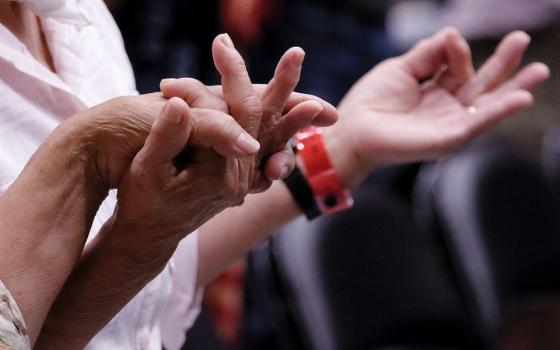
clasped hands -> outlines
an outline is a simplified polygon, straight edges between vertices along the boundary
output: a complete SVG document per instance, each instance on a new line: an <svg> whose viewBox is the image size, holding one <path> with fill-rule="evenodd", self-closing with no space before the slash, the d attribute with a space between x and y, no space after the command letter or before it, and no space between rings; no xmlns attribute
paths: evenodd
<svg viewBox="0 0 560 350"><path fill-rule="evenodd" d="M41 146L18 178L3 197L8 208L21 207L31 196L39 203L25 211L12 211L21 215L14 222L37 222L27 218L34 213L45 222L64 223L69 225L50 225L52 232L38 241L34 238L20 251L34 251L41 242L39 258L48 259L55 252L58 264L52 266L56 276L49 276L50 288L45 297L50 304L82 252L85 270L98 254L119 257L119 266L138 272L137 287L144 285L164 267L180 240L224 208L240 204L247 193L264 190L272 180L282 178L294 167L294 157L286 147L287 140L299 129L310 124L326 126L337 120L337 109L318 98L292 92L299 78L303 57L301 49L291 49L280 60L274 77L268 85L252 85L241 57L227 36L221 35L214 41L213 50L215 63L222 77L222 86L207 87L192 78L162 81L161 93L117 98L80 113L61 124ZM549 75L548 67L540 63L530 64L514 76L530 38L520 31L507 36L490 59L476 72L472 66L469 45L454 29L445 29L402 55L379 64L357 82L339 105L340 121L323 132L333 167L350 188L378 166L435 158L451 152L514 112L532 103L531 90L541 84ZM118 203L113 216L83 253L84 236L102 200L111 188L118 188ZM31 312L35 302L22 303L30 329L39 330L45 314ZM35 274L41 275L41 271L28 270L19 289L39 285ZM39 204L67 201L63 208ZM26 230L22 234L32 234L36 228ZM14 230L10 220L3 224ZM290 206L285 202L278 210ZM9 272L2 277L10 279Z"/></svg>
<svg viewBox="0 0 560 350"><path fill-rule="evenodd" d="M222 76L222 86L207 87L195 79L164 80L161 85L162 93L135 97L127 97L126 106L115 113L122 115L123 109L136 116L135 121L120 117L104 119L99 126L99 130L136 129L126 134L107 132L108 144L121 146L100 153L111 158L99 161L101 174L110 174L103 182L109 187L118 187L118 204L113 220L114 225L125 225L129 232L139 231L148 232L173 245L223 209L241 204L248 193L261 192L268 188L272 180L284 178L294 169L295 158L287 143L296 131L310 125L327 126L337 121L337 111L333 106L313 96L293 93L299 79L305 52L298 48L289 49L280 60L274 75L268 85L252 85L243 60L228 35L222 34L213 42L213 55L216 67ZM146 136L151 116L159 114ZM115 136L124 138L116 142Z"/></svg>
<svg viewBox="0 0 560 350"><path fill-rule="evenodd" d="M123 152L100 152L114 158L97 163L112 166L99 173L110 175L105 182L119 189L119 203L115 216L131 227L149 228L167 235L172 231L180 238L226 207L239 204L247 193L265 189L272 179L278 179L287 175L294 166L294 157L286 147L287 140L299 129L310 124L326 126L336 122L337 112L331 105L312 96L292 93L299 78L303 56L301 49L294 48L287 51L278 64L274 77L268 85L252 85L242 59L227 35L219 35L213 45L214 62L222 77L222 86L207 87L193 79L164 80L161 86L162 94L149 95L133 98L125 104L136 117L135 124L124 126L134 130L119 142L123 147ZM354 85L339 106L340 120L336 125L325 129L326 144L334 166L348 186L354 186L376 167L434 158L447 154L519 109L529 106L532 102L531 90L542 83L549 75L548 67L539 63L531 64L512 77L519 65L530 40L526 33L516 32L508 35L498 47L494 55L477 71L473 68L469 44L453 29L445 29L425 40L403 55L386 61L375 67ZM164 108L144 143L154 115L166 104ZM105 122L115 125L123 122L123 118L108 118Z"/></svg>

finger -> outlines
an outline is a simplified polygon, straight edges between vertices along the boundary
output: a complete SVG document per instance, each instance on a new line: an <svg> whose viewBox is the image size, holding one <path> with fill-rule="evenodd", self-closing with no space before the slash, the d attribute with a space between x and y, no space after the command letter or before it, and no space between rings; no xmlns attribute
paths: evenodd
<svg viewBox="0 0 560 350"><path fill-rule="evenodd" d="M296 106L285 115L280 121L278 125L277 139L279 144L286 144L289 140L292 137L300 130L313 124L313 120L322 112L323 106L315 101L306 101Z"/></svg>
<svg viewBox="0 0 560 350"><path fill-rule="evenodd" d="M550 69L545 64L541 63L532 63L526 67L521 70L515 77L511 79L500 87L496 92L501 93L517 90L521 90L532 91L550 77Z"/></svg>
<svg viewBox="0 0 560 350"><path fill-rule="evenodd" d="M311 101L315 101L321 104L323 108L321 112L313 121L313 126L329 126L335 123L338 118L338 111L333 105L313 95L294 92L290 96L283 111L284 114L287 113L296 106L304 102ZM217 85L207 87L213 94L219 98L223 98L222 87ZM254 84L253 87L257 95L261 95L268 85L264 84Z"/></svg>
<svg viewBox="0 0 560 350"><path fill-rule="evenodd" d="M446 38L444 46L445 54L445 62L447 69L437 80L438 84L452 93L469 81L474 75L474 69L472 63L472 56L470 48L466 40L461 36L457 30L453 29L449 29L446 33Z"/></svg>
<svg viewBox="0 0 560 350"><path fill-rule="evenodd" d="M283 150L272 155L268 160L265 165L264 172L266 177L271 180L280 180L286 178L292 172L295 167L295 156L292 149L287 145Z"/></svg>
<svg viewBox="0 0 560 350"><path fill-rule="evenodd" d="M524 90L515 90L498 96L494 94L489 94L478 100L475 105L477 109L476 113L467 115L465 119L469 125L469 138L478 134L486 130L505 118L522 109L529 107L533 102L532 94Z"/></svg>
<svg viewBox="0 0 560 350"><path fill-rule="evenodd" d="M178 98L173 98L166 102L159 115L153 124L144 146L144 154L148 162L156 166L169 163L183 150L189 138L192 122L190 118L188 105L182 100Z"/></svg>
<svg viewBox="0 0 560 350"><path fill-rule="evenodd" d="M218 153L227 157L245 157L256 154L260 147L259 142L246 132L231 116L219 111L208 109L191 109L192 129L190 139L191 144L204 148L213 149Z"/></svg>
<svg viewBox="0 0 560 350"><path fill-rule="evenodd" d="M445 46L449 33L455 29L449 28L445 28L431 37L420 41L409 51L399 58L407 71L418 80L423 80L432 77L441 67L445 59Z"/></svg>
<svg viewBox="0 0 560 350"><path fill-rule="evenodd" d="M213 56L216 67L222 77L222 85L224 98L229 107L230 113L249 134L255 137L258 135L260 124L262 111L260 101L254 91L243 59L239 53L235 48L230 38L227 34L221 34L215 38L212 47Z"/></svg>
<svg viewBox="0 0 560 350"><path fill-rule="evenodd" d="M257 170L254 177L253 176L253 181L250 188L249 193L255 194L256 193L260 193L265 191L270 188L272 184L272 180L268 179L261 170Z"/></svg>
<svg viewBox="0 0 560 350"><path fill-rule="evenodd" d="M458 91L458 99L465 104L469 104L482 94L493 90L505 81L508 77L512 75L518 67L530 42L530 36L525 33L520 31L516 31L506 36L498 46L494 53L479 70L471 81Z"/></svg>
<svg viewBox="0 0 560 350"><path fill-rule="evenodd" d="M295 107L299 106L303 103L308 102L316 102L322 107L318 115L314 117L311 124L318 127L334 125L338 119L338 110L334 106L327 102L315 96L306 94L298 93L293 93L288 100L285 107L283 113L288 113L292 111Z"/></svg>
<svg viewBox="0 0 560 350"><path fill-rule="evenodd" d="M446 63L450 71L456 78L460 82L467 82L474 74L474 69L472 63L472 56L470 48L467 42L456 29L449 29L446 33L445 49L447 58Z"/></svg>
<svg viewBox="0 0 560 350"><path fill-rule="evenodd" d="M274 76L260 96L263 111L265 115L281 116L288 99L293 92L299 81L303 62L305 54L303 50L297 46L288 50L282 57L279 62L275 71Z"/></svg>
<svg viewBox="0 0 560 350"><path fill-rule="evenodd" d="M160 82L160 89L165 98L178 97L186 101L189 106L196 108L204 108L215 109L228 114L228 107L222 98L218 97L214 94L202 83L196 79L188 78L183 78L179 79L165 79Z"/></svg>

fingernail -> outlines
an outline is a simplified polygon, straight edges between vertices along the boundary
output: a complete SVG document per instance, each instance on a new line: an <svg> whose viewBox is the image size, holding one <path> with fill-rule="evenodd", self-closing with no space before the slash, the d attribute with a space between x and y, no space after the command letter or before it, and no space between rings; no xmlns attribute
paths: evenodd
<svg viewBox="0 0 560 350"><path fill-rule="evenodd" d="M306 53L304 49L300 47L295 47L301 51L301 55L303 61L304 57L305 59Z"/></svg>
<svg viewBox="0 0 560 350"><path fill-rule="evenodd" d="M160 85L160 86L164 86L176 80L175 78L168 78L161 80Z"/></svg>
<svg viewBox="0 0 560 350"><path fill-rule="evenodd" d="M232 40L230 36L226 33L225 33L221 35L221 41L228 47L233 49L234 48L235 48Z"/></svg>
<svg viewBox="0 0 560 350"><path fill-rule="evenodd" d="M301 52L300 53L300 54L296 56L296 59L292 61L292 65L293 64L297 67L298 67L302 66L305 58L306 53L305 52L302 48L298 47L296 47L294 48Z"/></svg>
<svg viewBox="0 0 560 350"><path fill-rule="evenodd" d="M248 154L253 154L257 152L260 148L260 143L248 134L244 132L242 132L238 137L235 144L235 147L243 153Z"/></svg>
<svg viewBox="0 0 560 350"><path fill-rule="evenodd" d="M181 114L178 109L173 106L172 107L173 103L172 101L168 101L164 106L162 112L162 113L168 122L175 124L180 124L183 118L182 112Z"/></svg>
<svg viewBox="0 0 560 350"><path fill-rule="evenodd" d="M323 105L316 101L312 101L315 105L315 109L312 114L312 118L311 123L313 122L313 118L314 119L321 114L324 110L325 109Z"/></svg>

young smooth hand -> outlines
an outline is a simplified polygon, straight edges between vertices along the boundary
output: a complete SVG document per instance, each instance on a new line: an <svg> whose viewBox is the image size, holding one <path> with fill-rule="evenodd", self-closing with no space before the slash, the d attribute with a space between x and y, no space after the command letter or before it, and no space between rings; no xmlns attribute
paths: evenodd
<svg viewBox="0 0 560 350"><path fill-rule="evenodd" d="M549 77L549 69L542 63L531 63L515 75L531 38L523 32L514 32L505 37L494 53L477 72L473 67L470 49L466 41L455 29L447 28L427 39L423 40L402 56L390 59L375 67L355 84L339 105L340 120L334 127L325 129L334 162L338 164L339 171L349 185L354 185L376 167L434 158L450 153L471 139L517 111L530 105L533 100L531 91Z"/></svg>

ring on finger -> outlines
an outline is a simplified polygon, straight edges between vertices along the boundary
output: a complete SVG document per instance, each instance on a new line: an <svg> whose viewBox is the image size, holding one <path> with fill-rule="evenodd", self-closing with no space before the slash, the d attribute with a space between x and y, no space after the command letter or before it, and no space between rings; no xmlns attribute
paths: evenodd
<svg viewBox="0 0 560 350"><path fill-rule="evenodd" d="M476 114L477 112L477 107L473 105L472 105L468 107L467 108L467 113L470 114Z"/></svg>

